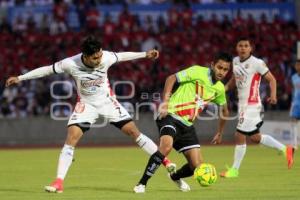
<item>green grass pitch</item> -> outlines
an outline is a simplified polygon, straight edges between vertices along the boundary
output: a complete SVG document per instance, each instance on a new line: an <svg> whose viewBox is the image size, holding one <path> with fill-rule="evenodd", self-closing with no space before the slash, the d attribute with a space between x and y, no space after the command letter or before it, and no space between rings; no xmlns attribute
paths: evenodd
<svg viewBox="0 0 300 200"><path fill-rule="evenodd" d="M46 193L43 189L44 185L52 181L55 176L57 164L57 160L60 149L40 149L26 150L22 149L14 150L0 150L0 199L3 200L68 200L124 200L122 199L131 200L139 199L146 200L172 200L183 199L194 200L221 199L223 200L260 199L264 200L269 199L288 199L293 200L300 199L300 163L299 154L295 156L295 164L292 170L287 170L285 158L274 150L258 146L248 146L246 155L240 171L240 177L236 179L222 179L218 177L217 183L207 188L199 186L191 177L185 180L190 184L192 191L185 193L178 191L177 187L167 178L165 169L161 167L149 182L145 194L134 194L132 189L139 179L143 171L148 158L147 154L138 148L131 147L125 148L82 148L78 147L75 152L75 160L65 181L65 185L64 193L60 194ZM202 146L202 151L205 161L215 165L218 173L223 170L226 163L231 165L234 146ZM184 164L183 156L173 152L169 157L179 165Z"/></svg>

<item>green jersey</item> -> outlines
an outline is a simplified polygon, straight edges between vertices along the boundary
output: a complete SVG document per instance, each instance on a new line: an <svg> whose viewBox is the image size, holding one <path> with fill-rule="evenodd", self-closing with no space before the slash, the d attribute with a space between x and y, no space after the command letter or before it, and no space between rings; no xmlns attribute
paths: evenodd
<svg viewBox="0 0 300 200"><path fill-rule="evenodd" d="M177 83L178 81L179 85L178 89L173 93L169 100L168 107L168 113L175 118L179 120L188 126L192 126L193 122L199 113L204 109L206 105L210 102L214 103L218 105L222 105L226 104L226 100L225 89L224 84L220 81L214 82L212 81L211 70L208 68L196 65L195 65L183 70L176 73Z"/></svg>

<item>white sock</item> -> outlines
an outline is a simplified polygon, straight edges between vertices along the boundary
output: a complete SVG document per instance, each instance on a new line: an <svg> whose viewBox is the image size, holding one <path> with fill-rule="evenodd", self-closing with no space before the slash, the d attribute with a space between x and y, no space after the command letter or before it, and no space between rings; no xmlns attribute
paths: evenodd
<svg viewBox="0 0 300 200"><path fill-rule="evenodd" d="M292 132L294 137L293 138L293 144L294 148L297 148L298 144L298 130L300 130L300 120L297 120L295 123L293 120L292 125Z"/></svg>
<svg viewBox="0 0 300 200"><path fill-rule="evenodd" d="M296 128L295 132L296 130L295 135L295 148L298 148L298 138L299 136L298 131L300 131L300 120L297 120L297 124Z"/></svg>
<svg viewBox="0 0 300 200"><path fill-rule="evenodd" d="M261 135L261 139L260 143L266 146L270 147L275 148L281 151L285 151L286 146L281 143L280 142L276 140L272 137L268 135Z"/></svg>
<svg viewBox="0 0 300 200"><path fill-rule="evenodd" d="M140 147L150 155L154 154L157 150L158 148L156 144L149 138L145 135L141 133L137 139L136 138L136 142L138 145Z"/></svg>
<svg viewBox="0 0 300 200"><path fill-rule="evenodd" d="M64 179L68 171L68 170L72 163L74 151L74 147L69 145L65 144L60 154L59 159L57 173L57 178Z"/></svg>
<svg viewBox="0 0 300 200"><path fill-rule="evenodd" d="M246 152L246 146L248 145L244 144L242 145L236 145L234 155L234 160L233 165L232 167L236 169L239 169L242 161Z"/></svg>

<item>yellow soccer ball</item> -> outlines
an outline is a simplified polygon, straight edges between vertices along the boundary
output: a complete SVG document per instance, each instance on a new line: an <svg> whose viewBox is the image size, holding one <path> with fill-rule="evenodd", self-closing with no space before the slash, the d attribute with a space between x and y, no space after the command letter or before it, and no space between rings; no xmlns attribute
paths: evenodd
<svg viewBox="0 0 300 200"><path fill-rule="evenodd" d="M202 163L201 165L197 167L194 171L194 175L193 176L196 181L202 186L209 186L215 183L217 179L217 173L215 168L212 164L206 163Z"/></svg>

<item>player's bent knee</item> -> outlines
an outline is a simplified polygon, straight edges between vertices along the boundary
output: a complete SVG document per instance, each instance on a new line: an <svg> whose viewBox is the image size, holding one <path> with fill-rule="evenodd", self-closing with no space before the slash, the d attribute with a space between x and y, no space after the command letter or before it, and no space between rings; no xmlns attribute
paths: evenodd
<svg viewBox="0 0 300 200"><path fill-rule="evenodd" d="M191 169L192 170L193 170L199 166L203 163L200 159L198 160L199 159L195 160L192 160L189 164L189 165Z"/></svg>
<svg viewBox="0 0 300 200"><path fill-rule="evenodd" d="M162 154L166 156L171 152L172 148L172 146L170 145L165 145L167 146L161 145L159 148L159 150Z"/></svg>
<svg viewBox="0 0 300 200"><path fill-rule="evenodd" d="M71 125L73 126L69 126L68 131L68 133L67 138L65 143L72 146L76 146L76 145L82 136L83 134L83 132L80 127L79 127L75 125Z"/></svg>
<svg viewBox="0 0 300 200"><path fill-rule="evenodd" d="M134 139L139 138L137 137L141 134L139 130L135 124L132 120L133 119L128 119L130 120L125 120L118 122L111 122L111 124L112 124L118 128L121 129L122 132L131 137Z"/></svg>
<svg viewBox="0 0 300 200"><path fill-rule="evenodd" d="M78 142L80 139L81 138L77 135L70 135L72 136L68 136L66 142L66 144L70 145L74 147L75 147Z"/></svg>
<svg viewBox="0 0 300 200"><path fill-rule="evenodd" d="M259 144L261 140L261 137L257 135L253 136L250 137L251 141L257 144Z"/></svg>
<svg viewBox="0 0 300 200"><path fill-rule="evenodd" d="M134 139L139 138L137 137L141 134L139 130L135 129L122 129L123 132L127 135L133 138Z"/></svg>
<svg viewBox="0 0 300 200"><path fill-rule="evenodd" d="M167 155L170 153L173 147L173 137L169 135L162 135L160 138L160 142L159 149L162 154Z"/></svg>

